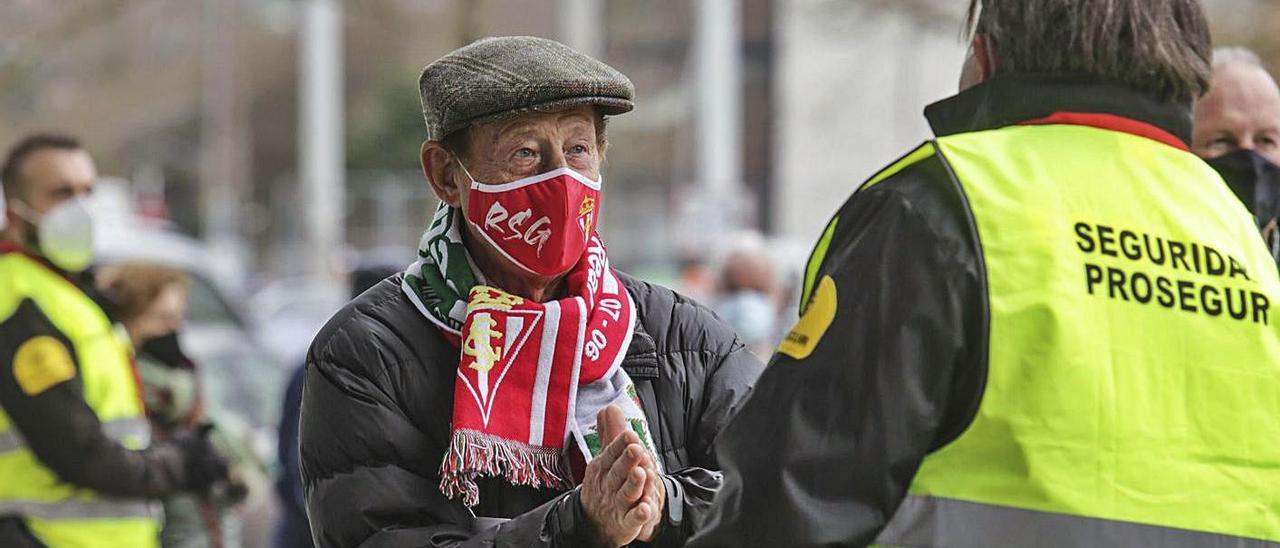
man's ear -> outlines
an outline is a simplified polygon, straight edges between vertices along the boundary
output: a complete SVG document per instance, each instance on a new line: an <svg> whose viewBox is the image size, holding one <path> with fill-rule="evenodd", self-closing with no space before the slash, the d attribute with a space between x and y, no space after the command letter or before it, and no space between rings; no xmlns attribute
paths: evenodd
<svg viewBox="0 0 1280 548"><path fill-rule="evenodd" d="M972 40L961 71L959 90L964 91L989 79L995 74L995 57L991 42L983 35L975 35Z"/></svg>
<svg viewBox="0 0 1280 548"><path fill-rule="evenodd" d="M994 76L997 69L997 58L994 44L984 35L976 35L973 42L974 54L981 81L986 81L990 79Z"/></svg>
<svg viewBox="0 0 1280 548"><path fill-rule="evenodd" d="M421 162L424 176L435 195L442 201L455 208L461 207L462 193L466 191L470 184L459 183L462 178L457 175L458 167L453 154L445 148L441 142L429 140L424 142L421 148Z"/></svg>

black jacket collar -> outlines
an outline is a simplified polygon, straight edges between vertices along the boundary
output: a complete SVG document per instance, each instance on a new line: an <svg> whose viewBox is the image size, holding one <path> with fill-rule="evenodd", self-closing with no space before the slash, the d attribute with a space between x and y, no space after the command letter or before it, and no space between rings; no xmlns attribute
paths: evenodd
<svg viewBox="0 0 1280 548"><path fill-rule="evenodd" d="M661 368L656 349L656 343L652 336L646 331L641 321L637 318L630 344L627 350L621 366L633 379L640 378L655 379L659 377Z"/></svg>
<svg viewBox="0 0 1280 548"><path fill-rule="evenodd" d="M925 115L937 137L967 132L993 129L1040 119L1060 112L1109 114L1131 119L1154 126L1178 138L1185 144L1190 144L1192 124L1190 105L1157 101L1141 93L1119 85L1101 82L1086 76L1076 75L1041 75L1023 74L998 76L951 97L930 105L925 110Z"/></svg>

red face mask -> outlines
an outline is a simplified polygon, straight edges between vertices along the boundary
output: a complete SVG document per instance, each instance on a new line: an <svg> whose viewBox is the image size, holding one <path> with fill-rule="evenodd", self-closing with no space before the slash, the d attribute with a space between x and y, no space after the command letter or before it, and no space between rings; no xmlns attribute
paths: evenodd
<svg viewBox="0 0 1280 548"><path fill-rule="evenodd" d="M526 271L541 276L555 276L569 271L581 257L598 224L601 181L594 181L569 168L565 167L505 184L482 184L471 179L467 217L472 226L509 260Z"/></svg>

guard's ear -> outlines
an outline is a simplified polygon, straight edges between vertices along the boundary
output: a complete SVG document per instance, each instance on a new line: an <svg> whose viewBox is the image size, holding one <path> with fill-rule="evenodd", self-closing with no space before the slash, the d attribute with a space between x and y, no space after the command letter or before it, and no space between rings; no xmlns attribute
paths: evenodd
<svg viewBox="0 0 1280 548"><path fill-rule="evenodd" d="M996 54L995 45L984 35L976 35L974 39L974 52L980 73L981 81L987 81L993 77L997 69L998 58Z"/></svg>
<svg viewBox="0 0 1280 548"><path fill-rule="evenodd" d="M6 202L4 190L2 185L0 185L0 231L3 231L7 227L8 223L9 210Z"/></svg>
<svg viewBox="0 0 1280 548"><path fill-rule="evenodd" d="M959 88L962 91L979 84L994 76L996 68L996 58L992 43L983 35L975 35L972 41L962 69Z"/></svg>
<svg viewBox="0 0 1280 548"><path fill-rule="evenodd" d="M429 140L424 142L421 148L421 163L424 176L435 195L443 202L454 208L462 208L462 197L469 188L469 183L463 182L466 178L460 176L458 164L452 152L445 148L441 142Z"/></svg>

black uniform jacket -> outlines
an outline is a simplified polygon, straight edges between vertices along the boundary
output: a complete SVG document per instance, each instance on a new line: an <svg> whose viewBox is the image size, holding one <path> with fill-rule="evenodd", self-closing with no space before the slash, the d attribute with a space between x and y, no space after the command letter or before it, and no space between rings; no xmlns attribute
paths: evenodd
<svg viewBox="0 0 1280 548"><path fill-rule="evenodd" d="M451 500L440 494L438 470L449 441L456 371L460 354L402 293L399 274L373 287L336 314L317 336L308 355L301 424L301 465L313 535L319 546L434 546L588 547L596 537L578 502L578 491L559 492L512 485L496 478L481 478L475 516L512 519L496 528L483 529L460 500ZM635 383L666 472L667 497L663 528L652 545L679 547L701 521L722 481L711 444L763 368L738 340L729 327L703 307L664 288L620 275L637 306L637 328L622 365Z"/></svg>
<svg viewBox="0 0 1280 548"><path fill-rule="evenodd" d="M775 355L743 409L720 437L717 453L727 479L705 530L690 546L758 547L866 546L874 540L900 505L924 457L955 439L967 428L978 408L985 383L988 315L983 264L971 211L945 160L936 153L853 195L838 211L839 222L814 278L832 277L839 301L833 321L807 359L798 360L781 353ZM925 109L936 136L1054 120L1054 114L1086 115L1057 117L1101 121L1124 119L1118 126L1139 126L1183 149L1192 131L1189 105L1160 103L1123 88L1075 77L1019 77L1001 76Z"/></svg>

